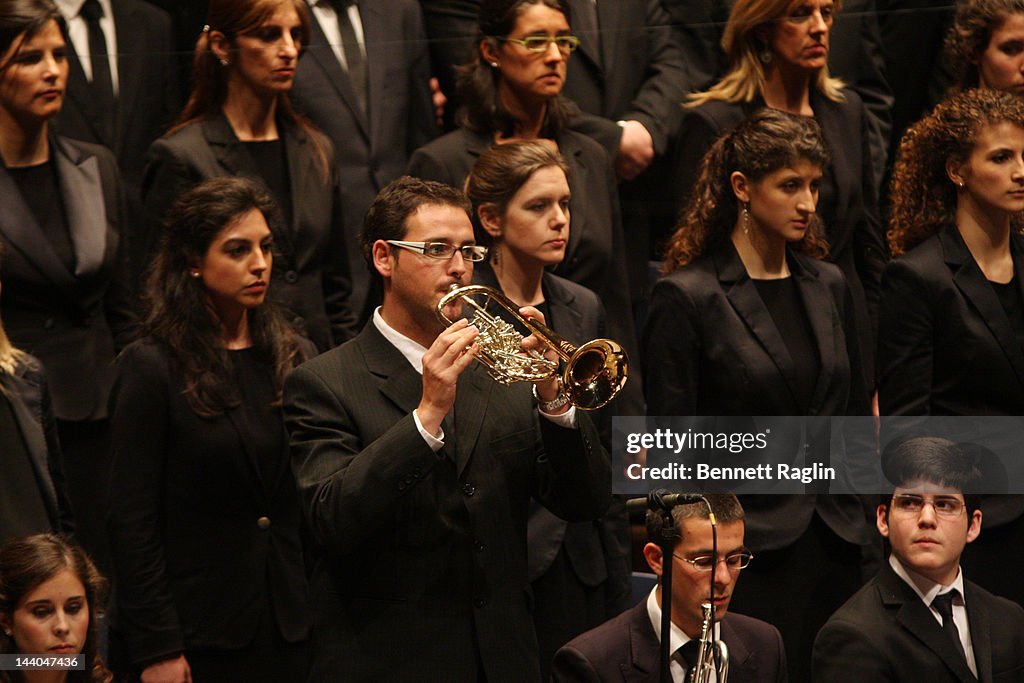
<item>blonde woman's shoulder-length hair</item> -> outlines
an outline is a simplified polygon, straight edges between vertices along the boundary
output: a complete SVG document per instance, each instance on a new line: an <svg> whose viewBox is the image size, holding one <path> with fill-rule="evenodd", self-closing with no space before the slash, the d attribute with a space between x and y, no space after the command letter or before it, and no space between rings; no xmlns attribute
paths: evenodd
<svg viewBox="0 0 1024 683"><path fill-rule="evenodd" d="M686 106L693 107L715 100L733 103L750 102L763 95L766 83L764 65L759 56L769 47L760 33L771 28L771 24L785 17L793 6L795 0L737 0L733 7L724 31L721 45L730 62L730 70L713 86L707 90L690 94L687 99ZM814 86L828 99L837 102L845 101L845 97L842 91L846 84L840 79L830 76L827 64L819 71ZM835 0L834 11L840 11L842 4L841 0Z"/></svg>

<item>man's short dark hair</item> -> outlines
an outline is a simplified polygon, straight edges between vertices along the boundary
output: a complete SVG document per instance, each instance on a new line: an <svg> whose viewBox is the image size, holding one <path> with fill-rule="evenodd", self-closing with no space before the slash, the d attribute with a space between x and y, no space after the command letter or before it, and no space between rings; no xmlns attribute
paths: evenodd
<svg viewBox="0 0 1024 683"><path fill-rule="evenodd" d="M737 497L731 493L706 493L705 497L710 504L718 523L728 523L745 520L745 513ZM681 531L683 521L687 519L709 519L709 512L707 504L702 501L694 504L677 505L672 508L673 527L670 531L674 544L682 540ZM655 511L648 510L646 518L646 524L649 541L658 544L663 532L663 516Z"/></svg>
<svg viewBox="0 0 1024 683"><path fill-rule="evenodd" d="M889 482L898 487L917 481L922 481L957 490L963 494L969 517L979 508L982 474L977 461L970 451L947 439L936 437L909 437L895 439L887 444L882 454L882 470ZM888 505L890 497L886 496L882 503Z"/></svg>
<svg viewBox="0 0 1024 683"><path fill-rule="evenodd" d="M378 240L401 240L406 236L406 221L420 206L429 205L451 206L463 210L469 217L471 209L470 204L463 191L446 184L407 176L403 176L391 182L381 190L365 215L360 240L364 257L372 267L372 246Z"/></svg>

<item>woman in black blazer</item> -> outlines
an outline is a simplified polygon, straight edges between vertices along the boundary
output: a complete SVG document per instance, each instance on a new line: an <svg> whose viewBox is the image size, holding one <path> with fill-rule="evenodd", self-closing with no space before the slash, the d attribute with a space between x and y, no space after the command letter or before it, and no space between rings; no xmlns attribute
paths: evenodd
<svg viewBox="0 0 1024 683"><path fill-rule="evenodd" d="M701 189L695 178L702 156L720 135L761 108L768 107L816 119L831 156L823 171L817 212L823 222L829 246L828 260L840 267L852 296L867 384L873 382L874 335L880 275L887 259L882 227L878 216L877 193L870 150L870 118L858 95L829 74L827 60L834 8L831 0L815 0L797 6L789 0L736 0L726 26L722 42L733 68L711 89L691 95L684 115L676 162L676 177L681 179L680 196L683 201Z"/></svg>
<svg viewBox="0 0 1024 683"><path fill-rule="evenodd" d="M271 196L256 182L239 178L209 179L182 196L169 212L165 241L154 264L147 290L148 315L142 327L143 338L127 347L118 360L113 406L114 463L109 527L117 577L117 632L126 644L132 664L142 670L142 680L178 680L190 669L193 681L303 681L308 620L297 492L288 461L288 441L279 407L284 375L313 351L293 332L272 304L265 303L273 262L270 222L279 216Z"/></svg>
<svg viewBox="0 0 1024 683"><path fill-rule="evenodd" d="M648 413L659 416L826 416L868 413L869 407L861 370L849 293L839 268L821 259L828 252L815 206L827 156L819 127L812 119L763 108L714 143L701 165L698 187L669 246L662 279L654 287L644 342ZM809 681L811 647L816 630L861 584L860 562L872 556L870 546L876 535L867 525L868 508L858 497L826 495L745 495L746 542L757 558L737 585L732 605L737 611L769 621L783 631L791 680ZM816 454L829 446L816 436L806 437Z"/></svg>
<svg viewBox="0 0 1024 683"><path fill-rule="evenodd" d="M243 176L264 182L282 209L283 221L271 226L275 235L275 287L271 298L284 309L291 322L323 351L350 338L355 331L355 316L348 304L351 286L333 147L327 139L293 111L287 95L302 48L309 43L309 9L302 0L261 0L245 3L228 0L214 0L209 4L207 24L195 47L195 86L184 111L170 132L152 145L142 184L142 197L148 218L145 233L138 236L132 248L140 280L158 246L163 218L169 206L183 191L205 179L225 175Z"/></svg>
<svg viewBox="0 0 1024 683"><path fill-rule="evenodd" d="M534 306L543 313L547 326L569 342L577 345L606 336L605 310L597 296L589 289L544 270L561 262L569 239L571 195L567 178L570 169L560 154L545 143L525 141L498 145L481 154L466 182L466 192L472 203L476 242L489 247L489 261L474 268L474 282L492 287L520 306ZM599 521L569 524L531 500L527 531L529 577L534 597L533 618L540 648L542 680L548 680L554 652L569 640L615 616L629 606L631 569L629 526L623 505L617 502ZM610 446L611 416L616 408L615 401L600 412L597 420L606 448Z"/></svg>
<svg viewBox="0 0 1024 683"><path fill-rule="evenodd" d="M909 130L901 144L893 176L893 210L888 238L895 257L883 274L878 353L878 396L881 415L1024 415L1024 239L1020 229L1024 208L1024 103L1016 96L991 90L966 90L941 105ZM982 507L986 532L967 548L962 562L968 577L996 593L1024 603L1024 586L1004 567L1024 561L1024 496L985 497ZM1020 434L1006 435L1016 444Z"/></svg>
<svg viewBox="0 0 1024 683"><path fill-rule="evenodd" d="M561 95L569 57L579 40L570 34L568 0L489 0L481 3L476 57L464 67L459 82L460 104L460 128L422 147L411 156L408 174L461 187L478 157L490 147L512 139L545 139L560 151L571 170L573 229L567 243L564 261L552 267L554 272L599 294L608 312L610 336L622 342L631 353L637 350L628 289L624 243L614 170L602 147L587 136L568 130L568 123L579 110ZM642 405L637 394L625 409L642 415ZM527 36L537 40L527 45L522 42ZM638 383L626 391L636 391Z"/></svg>
<svg viewBox="0 0 1024 683"><path fill-rule="evenodd" d="M132 303L121 277L126 204L120 176L112 154L105 148L52 135L50 121L61 109L68 77L67 50L56 7L47 0L6 0L0 4L0 241L4 247L4 293L0 308L11 343L38 358L47 370L70 491L79 524L79 539L102 567L108 563L102 519L109 469L109 428L107 408L116 347L126 342L132 327Z"/></svg>

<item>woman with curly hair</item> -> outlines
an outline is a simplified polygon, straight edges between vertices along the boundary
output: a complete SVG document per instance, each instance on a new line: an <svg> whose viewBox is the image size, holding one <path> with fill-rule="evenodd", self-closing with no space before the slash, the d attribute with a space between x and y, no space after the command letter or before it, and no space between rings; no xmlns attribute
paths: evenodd
<svg viewBox="0 0 1024 683"><path fill-rule="evenodd" d="M955 74L957 90L979 87L1010 92L1018 96L1024 96L1024 0L969 0L958 3L953 24L946 38L945 49L946 55Z"/></svg>
<svg viewBox="0 0 1024 683"><path fill-rule="evenodd" d="M62 537L50 534L37 534L11 540L0 549L0 654L40 655L58 657L80 657L84 659L84 668L70 671L48 671L44 670L0 671L0 683L109 683L114 678L97 655L96 617L101 613L106 599L107 584L85 552Z"/></svg>
<svg viewBox="0 0 1024 683"><path fill-rule="evenodd" d="M708 91L691 94L682 124L676 174L680 181L680 197L701 191L695 173L705 152L718 137L764 106L815 119L831 156L824 169L816 212L820 217L830 246L828 260L840 267L850 291L865 363L865 382L872 381L872 358L879 279L887 259L882 226L878 216L877 189L870 147L871 125L867 112L857 93L829 74L828 60L833 22L842 5L832 0L735 0L721 43L730 60L730 71Z"/></svg>
<svg viewBox="0 0 1024 683"><path fill-rule="evenodd" d="M180 197L169 213L164 238L147 287L148 312L140 340L127 347L118 359L113 401L113 449L112 504L108 520L117 580L117 620L114 625L143 681L303 681L308 620L297 489L288 461L288 442L281 411L281 390L286 373L312 353L311 345L296 334L267 298L273 264L271 223L280 217L276 205L263 186L249 179L226 177L207 180Z"/></svg>
<svg viewBox="0 0 1024 683"><path fill-rule="evenodd" d="M661 278L653 290L649 319L643 336L648 414L672 416L825 416L868 413L869 408L849 293L839 267L822 260L828 252L815 206L828 157L819 127L812 119L764 108L715 141L701 163L697 188L670 243ZM859 567L874 537L861 501L851 496L746 495L747 543L757 558L737 586L732 604L739 611L768 621L781 629L786 646L791 681L809 681L811 644L818 627L862 584ZM805 442L826 445L809 435Z"/></svg>

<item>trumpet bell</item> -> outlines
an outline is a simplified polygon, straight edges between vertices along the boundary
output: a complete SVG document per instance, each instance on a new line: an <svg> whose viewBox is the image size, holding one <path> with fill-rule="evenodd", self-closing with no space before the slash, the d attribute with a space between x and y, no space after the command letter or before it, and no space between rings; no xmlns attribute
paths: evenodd
<svg viewBox="0 0 1024 683"><path fill-rule="evenodd" d="M563 385L568 392L573 405L584 410L594 410L604 406L623 388L628 377L629 365L628 357L621 345L611 339L596 339L580 346L567 362L563 377Z"/></svg>

